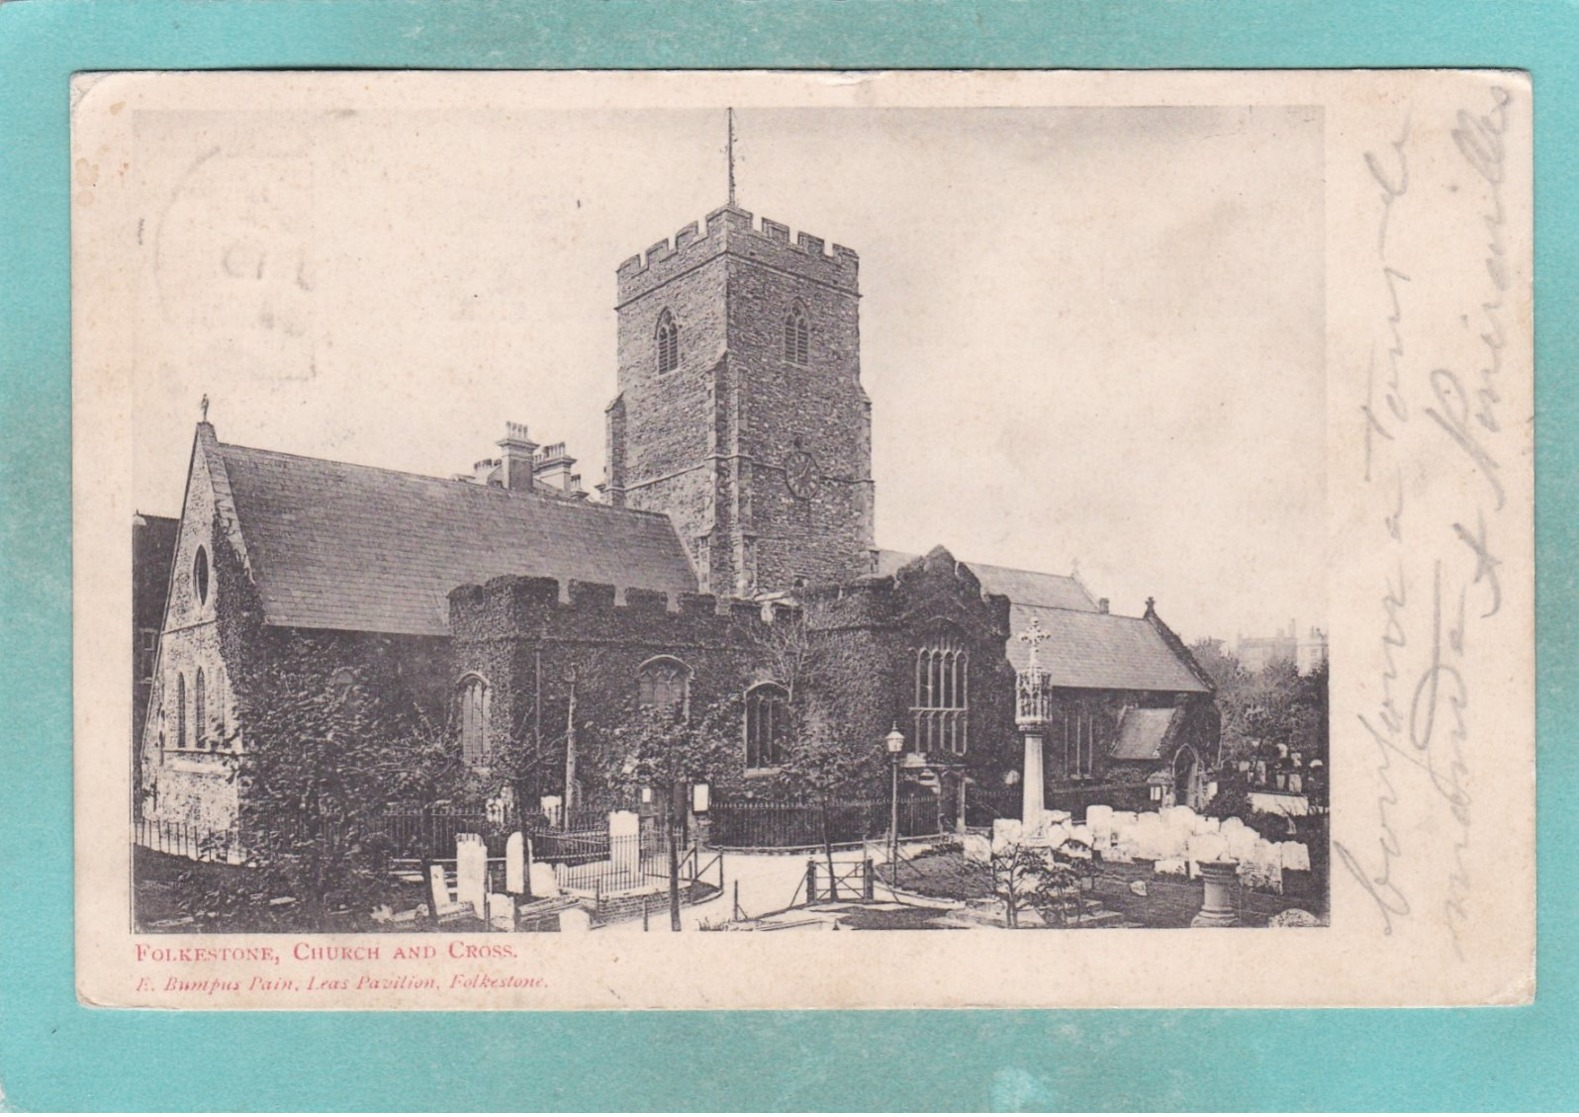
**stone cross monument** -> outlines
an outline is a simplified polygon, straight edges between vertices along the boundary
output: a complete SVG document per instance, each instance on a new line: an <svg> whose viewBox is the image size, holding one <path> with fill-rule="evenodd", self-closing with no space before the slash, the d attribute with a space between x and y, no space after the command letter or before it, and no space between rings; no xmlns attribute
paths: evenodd
<svg viewBox="0 0 1579 1117"><path fill-rule="evenodd" d="M1040 668L1038 654L1040 644L1051 637L1041 629L1038 617L1033 617L1028 628L1016 638L1030 647L1027 668L1017 674L1017 704L1016 721L1024 742L1024 762L1022 786L1022 823L1029 829L1040 825L1045 809L1043 746L1046 727L1051 719L1052 689L1049 674Z"/></svg>

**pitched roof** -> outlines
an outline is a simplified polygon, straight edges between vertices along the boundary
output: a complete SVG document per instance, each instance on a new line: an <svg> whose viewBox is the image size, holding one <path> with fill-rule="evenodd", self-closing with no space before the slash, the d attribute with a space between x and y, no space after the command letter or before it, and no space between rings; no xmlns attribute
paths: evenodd
<svg viewBox="0 0 1579 1117"><path fill-rule="evenodd" d="M1112 758L1118 760L1151 760L1160 758L1171 727L1183 712L1177 708L1162 708L1156 709L1127 707L1122 712L1110 752Z"/></svg>
<svg viewBox="0 0 1579 1117"><path fill-rule="evenodd" d="M1183 693L1205 693L1208 688L1168 645L1159 631L1149 620L1106 613L1025 605L1011 600L1011 630L1016 636L1030 627L1034 617L1048 637L1038 652L1039 666L1050 674L1053 685L1058 687L1165 691ZM1006 653L1017 671L1028 667L1029 645L1011 636Z"/></svg>
<svg viewBox="0 0 1579 1117"><path fill-rule="evenodd" d="M666 516L370 467L214 443L210 451L222 461L241 536L268 622L273 625L404 634L448 634L448 593L458 586L508 574L543 576L674 593L696 591L696 578L678 537Z"/></svg>
<svg viewBox="0 0 1579 1117"><path fill-rule="evenodd" d="M1156 626L1146 618L1125 617L1103 612L1077 578L964 561L964 565L976 574L984 591L1009 597L1011 604L1011 630L1016 636L1030 627L1033 616L1049 636L1038 651L1039 666L1050 674L1054 687L1205 693L1209 688L1171 647ZM918 556L891 550L877 551L877 574L890 576ZM1017 671L1028 668L1029 645L1010 636L1006 653Z"/></svg>
<svg viewBox="0 0 1579 1117"><path fill-rule="evenodd" d="M1006 596L1014 603L1097 612L1098 605L1076 578L990 565L961 560L977 576L986 592ZM877 554L877 575L891 575L919 556L899 551L879 550Z"/></svg>

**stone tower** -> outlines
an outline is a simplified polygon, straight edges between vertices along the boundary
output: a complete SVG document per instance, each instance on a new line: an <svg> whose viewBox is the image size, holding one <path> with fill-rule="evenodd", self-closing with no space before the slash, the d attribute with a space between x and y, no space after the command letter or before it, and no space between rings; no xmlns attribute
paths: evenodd
<svg viewBox="0 0 1579 1117"><path fill-rule="evenodd" d="M667 513L690 550L705 592L741 597L869 574L874 531L869 400L860 382L857 253L803 232L792 242L789 228L730 205L708 214L703 232L694 223L618 267L618 394L608 408L608 499L615 505Z"/></svg>

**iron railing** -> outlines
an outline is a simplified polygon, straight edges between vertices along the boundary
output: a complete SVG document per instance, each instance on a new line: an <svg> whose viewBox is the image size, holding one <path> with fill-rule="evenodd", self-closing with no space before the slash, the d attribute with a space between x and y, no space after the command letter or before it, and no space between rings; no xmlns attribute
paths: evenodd
<svg viewBox="0 0 1579 1117"><path fill-rule="evenodd" d="M742 848L806 848L829 844L857 843L889 833L892 802L881 799L834 801L828 804L758 800L714 800L710 812L710 843L716 846ZM899 802L899 833L901 837L929 836L942 832L941 805L937 795L903 796Z"/></svg>

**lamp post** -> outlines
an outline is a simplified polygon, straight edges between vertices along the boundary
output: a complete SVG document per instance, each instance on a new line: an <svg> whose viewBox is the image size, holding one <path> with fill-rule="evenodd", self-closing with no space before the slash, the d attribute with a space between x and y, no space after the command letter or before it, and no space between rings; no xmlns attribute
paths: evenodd
<svg viewBox="0 0 1579 1117"><path fill-rule="evenodd" d="M891 764L891 814L889 859L890 869L890 887L892 892L897 884L898 808L898 778L900 758L904 751L905 737L895 724L890 733L884 738Z"/></svg>

